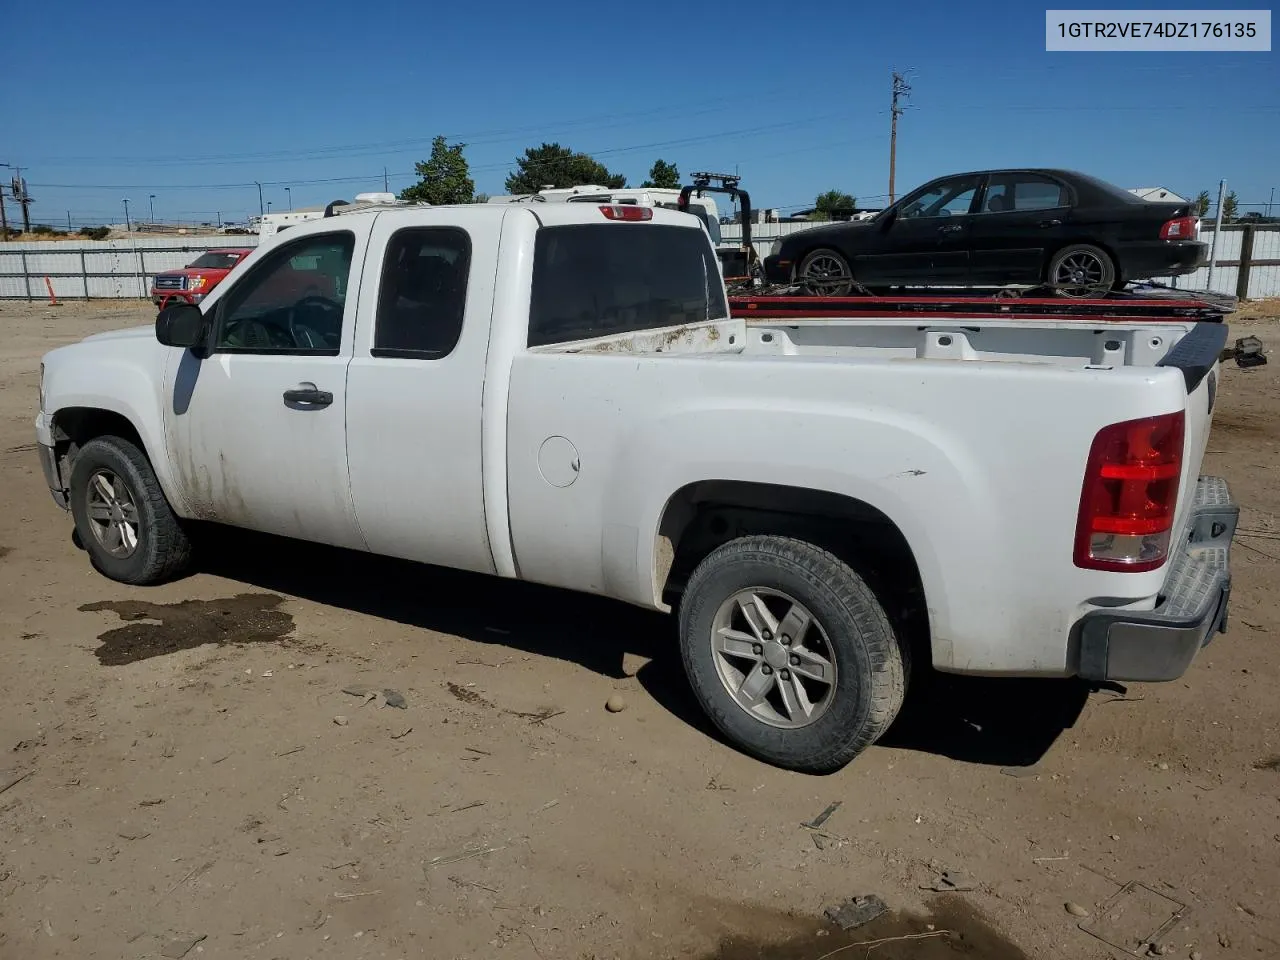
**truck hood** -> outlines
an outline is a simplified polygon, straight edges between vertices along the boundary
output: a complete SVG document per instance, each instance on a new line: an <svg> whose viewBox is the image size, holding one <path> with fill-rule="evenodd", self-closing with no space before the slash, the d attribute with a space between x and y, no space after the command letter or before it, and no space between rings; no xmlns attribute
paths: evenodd
<svg viewBox="0 0 1280 960"><path fill-rule="evenodd" d="M79 342L83 343L136 339L155 338L155 327L150 324L142 325L94 334L84 338Z"/></svg>
<svg viewBox="0 0 1280 960"><path fill-rule="evenodd" d="M217 267L203 268L193 268L188 267L163 271L158 274L160 276L185 276L189 277L198 275L207 277L214 276L224 276L231 271L226 268Z"/></svg>

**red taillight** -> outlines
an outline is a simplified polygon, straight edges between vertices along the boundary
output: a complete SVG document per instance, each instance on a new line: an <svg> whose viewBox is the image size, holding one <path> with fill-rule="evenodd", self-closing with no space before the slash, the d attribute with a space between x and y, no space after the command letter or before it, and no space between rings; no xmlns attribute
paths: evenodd
<svg viewBox="0 0 1280 960"><path fill-rule="evenodd" d="M1167 560L1180 480L1185 423L1183 411L1171 414L1120 423L1103 428L1094 439L1087 462L1077 524L1074 561L1080 568L1115 571L1142 572L1158 568Z"/></svg>
<svg viewBox="0 0 1280 960"><path fill-rule="evenodd" d="M652 219L653 213L652 208L633 205L602 205L599 209L607 219L619 221L648 221Z"/></svg>
<svg viewBox="0 0 1280 960"><path fill-rule="evenodd" d="M1167 221L1160 230L1160 239L1165 240L1181 240L1194 238L1196 234L1197 217L1183 217Z"/></svg>

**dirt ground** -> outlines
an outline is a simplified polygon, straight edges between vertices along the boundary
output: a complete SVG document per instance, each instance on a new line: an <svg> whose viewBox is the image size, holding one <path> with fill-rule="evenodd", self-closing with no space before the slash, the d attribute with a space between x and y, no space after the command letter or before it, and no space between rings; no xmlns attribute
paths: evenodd
<svg viewBox="0 0 1280 960"><path fill-rule="evenodd" d="M1092 691L1071 682L948 680L915 697L887 740L838 774L820 778L774 770L733 751L708 730L685 687L669 619L590 598L237 534L206 544L201 573L162 588L126 589L94 573L44 486L33 447L37 363L44 350L96 331L151 321L146 304L0 304L0 595L0 957L506 958L886 960L1120 957L1083 926L1113 941L1145 939L1186 905L1162 940L1167 957L1280 957L1280 594L1280 365L1225 369L1207 469L1226 476L1243 506L1230 625L1179 682ZM825 907L869 893L884 899L890 914L848 934L821 918ZM1252 305L1232 336L1254 333L1280 351L1280 303ZM971 892L929 892L944 869L973 880ZM842 805L817 829L804 826L836 801ZM603 709L613 694L626 698L622 713Z"/></svg>

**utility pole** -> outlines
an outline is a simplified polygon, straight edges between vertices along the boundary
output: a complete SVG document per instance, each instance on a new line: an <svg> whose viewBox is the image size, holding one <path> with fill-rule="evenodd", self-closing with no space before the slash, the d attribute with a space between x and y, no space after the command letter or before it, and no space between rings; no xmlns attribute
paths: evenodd
<svg viewBox="0 0 1280 960"><path fill-rule="evenodd" d="M292 211L292 207L291 188L287 186L284 188L287 196L288 206L289 211Z"/></svg>
<svg viewBox="0 0 1280 960"><path fill-rule="evenodd" d="M0 185L0 242L9 242L8 232L7 215L5 208L3 185Z"/></svg>
<svg viewBox="0 0 1280 960"><path fill-rule="evenodd" d="M384 192L389 192L389 181L388 176L387 169L384 165Z"/></svg>
<svg viewBox="0 0 1280 960"><path fill-rule="evenodd" d="M910 93L911 89L903 74L896 71L892 73L891 124L891 134L888 195L890 205L895 201L896 142L898 117L904 112L905 107L900 106L900 99L905 99Z"/></svg>
<svg viewBox="0 0 1280 960"><path fill-rule="evenodd" d="M1212 284L1214 273L1218 243L1222 233L1223 209L1226 183L1225 179L1220 180L1214 234L1209 254L1208 271L1206 281L1206 289L1212 290Z"/></svg>
<svg viewBox="0 0 1280 960"><path fill-rule="evenodd" d="M25 233L30 234L30 223L28 206L32 202L26 190L26 186L21 174L21 168L7 163L0 163L0 167L4 167L13 170L15 175L11 182L11 192L14 199L20 204Z"/></svg>
<svg viewBox="0 0 1280 960"><path fill-rule="evenodd" d="M259 197L260 217L264 215L265 211L263 205L263 200L262 187L261 183L255 181L255 185L257 186Z"/></svg>

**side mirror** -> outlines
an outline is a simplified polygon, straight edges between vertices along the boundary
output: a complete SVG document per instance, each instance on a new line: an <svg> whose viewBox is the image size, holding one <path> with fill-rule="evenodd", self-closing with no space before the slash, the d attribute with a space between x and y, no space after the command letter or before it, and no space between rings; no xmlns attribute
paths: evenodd
<svg viewBox="0 0 1280 960"><path fill-rule="evenodd" d="M899 210L895 208L887 211L885 215L881 218L879 223L881 230L887 230L895 223L899 215Z"/></svg>
<svg viewBox="0 0 1280 960"><path fill-rule="evenodd" d="M199 307L192 304L183 303L170 306L160 311L156 318L155 329L156 338L162 344L175 347L192 348L200 345L204 337L205 327L205 318Z"/></svg>

